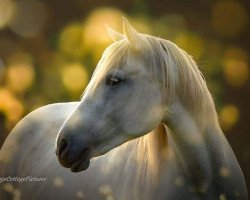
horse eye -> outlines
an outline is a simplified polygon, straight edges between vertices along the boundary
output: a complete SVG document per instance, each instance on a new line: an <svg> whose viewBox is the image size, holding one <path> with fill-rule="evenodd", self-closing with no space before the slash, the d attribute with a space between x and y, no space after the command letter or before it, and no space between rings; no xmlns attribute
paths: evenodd
<svg viewBox="0 0 250 200"><path fill-rule="evenodd" d="M106 85L113 86L120 84L122 81L123 80L117 77L111 76L107 78L106 81Z"/></svg>

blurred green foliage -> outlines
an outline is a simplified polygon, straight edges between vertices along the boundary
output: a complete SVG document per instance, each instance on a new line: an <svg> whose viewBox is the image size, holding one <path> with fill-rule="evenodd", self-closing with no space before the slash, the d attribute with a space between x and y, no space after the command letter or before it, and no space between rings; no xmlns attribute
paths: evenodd
<svg viewBox="0 0 250 200"><path fill-rule="evenodd" d="M249 55L250 39L249 12L250 2L242 0L210 0L206 1L192 0L172 0L166 1L154 0L122 0L118 2L113 0L79 1L81 0L66 1L10 0L0 0L0 132L0 142L2 143L15 124L26 114L39 107L50 103L66 101L74 101L79 100L81 94L87 84L96 65L103 51L111 42L105 29L105 23L121 32L121 17L126 16L135 27L141 32L150 34L171 40L192 55L198 63L207 81L210 90L214 96L218 110L221 124L244 169L250 169L249 123L250 119ZM246 176L250 181L250 171L245 170Z"/></svg>

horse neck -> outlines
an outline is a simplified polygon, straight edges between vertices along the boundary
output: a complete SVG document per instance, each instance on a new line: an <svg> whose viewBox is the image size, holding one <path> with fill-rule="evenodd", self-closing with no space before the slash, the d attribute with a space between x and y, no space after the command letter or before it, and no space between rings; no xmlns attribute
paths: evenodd
<svg viewBox="0 0 250 200"><path fill-rule="evenodd" d="M180 164L180 168L191 182L195 184L194 187L198 186L196 190L203 191L207 190L212 178L212 173L210 156L209 149L207 145L207 135L213 137L215 130L217 130L219 126L217 126L217 120L207 117L206 126L204 122L201 122L200 115L196 113L195 114L189 111L181 101L177 100L169 107L169 116L164 119L164 124L169 129L168 133L168 137L170 137L172 142L171 147L176 157ZM213 134L207 134L208 129L209 130L213 131ZM211 110L212 114L215 111Z"/></svg>

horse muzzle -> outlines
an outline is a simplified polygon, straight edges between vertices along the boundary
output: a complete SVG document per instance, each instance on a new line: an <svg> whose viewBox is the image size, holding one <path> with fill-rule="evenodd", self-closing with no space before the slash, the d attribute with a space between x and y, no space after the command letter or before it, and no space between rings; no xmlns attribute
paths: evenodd
<svg viewBox="0 0 250 200"><path fill-rule="evenodd" d="M74 144L65 138L58 138L57 142L56 153L58 160L61 165L66 168L70 168L72 172L78 172L86 170L89 166L90 164L90 160L92 156L93 148L85 146L86 147L83 147L84 145L79 146L79 148L77 144Z"/></svg>

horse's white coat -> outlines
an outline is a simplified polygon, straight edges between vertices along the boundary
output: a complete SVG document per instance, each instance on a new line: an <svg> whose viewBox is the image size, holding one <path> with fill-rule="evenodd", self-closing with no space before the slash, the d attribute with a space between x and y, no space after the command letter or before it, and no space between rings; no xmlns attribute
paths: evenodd
<svg viewBox="0 0 250 200"><path fill-rule="evenodd" d="M23 177L29 176L46 177L47 182L27 183L11 183L15 189L5 191L8 185L1 184L0 197L5 200L13 198L19 191L22 199L83 199L96 200L107 199L130 200L149 200L153 199L162 200L196 200L200 199L215 200L223 199L232 200L236 199L247 200L247 193L243 175L236 159L219 126L213 100L199 71L192 58L171 42L158 38L137 33L124 18L124 38L119 34L109 30L115 43L106 50L80 102L55 104L43 107L33 112L27 116L15 127L3 146L0 153L0 177L16 176ZM75 174L59 165L55 153L55 144L62 136L73 140L74 152L79 152L81 148L91 145L94 151L90 166L86 171ZM122 77L125 81L117 87L110 88L104 83L107 75Z"/></svg>

